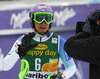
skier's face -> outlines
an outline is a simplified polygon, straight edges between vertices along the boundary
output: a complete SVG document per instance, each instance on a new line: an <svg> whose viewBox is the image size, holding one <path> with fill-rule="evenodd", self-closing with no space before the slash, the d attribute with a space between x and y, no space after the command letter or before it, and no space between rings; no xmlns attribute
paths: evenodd
<svg viewBox="0 0 100 79"><path fill-rule="evenodd" d="M43 34L49 29L49 25L51 24L46 24L45 22L39 23L41 24L34 22L35 24L35 28L39 33Z"/></svg>

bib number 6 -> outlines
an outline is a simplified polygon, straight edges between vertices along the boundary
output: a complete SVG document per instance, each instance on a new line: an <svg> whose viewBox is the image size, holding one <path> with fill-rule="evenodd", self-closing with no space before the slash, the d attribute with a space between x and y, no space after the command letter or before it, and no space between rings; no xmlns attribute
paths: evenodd
<svg viewBox="0 0 100 79"><path fill-rule="evenodd" d="M35 70L40 70L41 69L41 65L40 62L41 64L41 59L40 58L36 58L35 61Z"/></svg>

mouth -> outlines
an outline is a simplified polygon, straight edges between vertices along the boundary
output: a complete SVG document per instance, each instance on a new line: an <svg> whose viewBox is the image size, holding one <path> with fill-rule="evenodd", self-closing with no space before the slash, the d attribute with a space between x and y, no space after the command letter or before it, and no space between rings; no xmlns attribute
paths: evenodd
<svg viewBox="0 0 100 79"><path fill-rule="evenodd" d="M45 27L40 27L41 29L45 29Z"/></svg>

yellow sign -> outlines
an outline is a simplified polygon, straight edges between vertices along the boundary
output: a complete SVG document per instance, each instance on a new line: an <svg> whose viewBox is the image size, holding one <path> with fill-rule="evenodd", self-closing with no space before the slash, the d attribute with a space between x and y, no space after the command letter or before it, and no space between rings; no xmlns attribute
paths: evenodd
<svg viewBox="0 0 100 79"><path fill-rule="evenodd" d="M54 57L56 54L56 52L48 50L45 52L45 55L49 55Z"/></svg>
<svg viewBox="0 0 100 79"><path fill-rule="evenodd" d="M37 44L39 45L35 47L35 49L40 50L44 50L48 48L48 46L44 44Z"/></svg>
<svg viewBox="0 0 100 79"><path fill-rule="evenodd" d="M41 72L54 72L58 70L58 59L50 59L49 63L46 63L43 65L41 70L43 71Z"/></svg>
<svg viewBox="0 0 100 79"><path fill-rule="evenodd" d="M31 50L26 53L33 56L42 56L43 55L43 51L45 55L49 55L50 56L55 57L56 53L56 52L48 50L44 52L45 51L38 50L34 51L36 50Z"/></svg>

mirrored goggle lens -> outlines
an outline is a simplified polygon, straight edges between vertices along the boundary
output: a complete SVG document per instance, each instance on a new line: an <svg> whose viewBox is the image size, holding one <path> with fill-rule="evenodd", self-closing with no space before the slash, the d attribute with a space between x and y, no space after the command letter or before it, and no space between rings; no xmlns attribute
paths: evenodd
<svg viewBox="0 0 100 79"><path fill-rule="evenodd" d="M48 24L52 22L53 20L53 15L51 14L46 14L42 13L44 14L35 14L34 18L34 22L35 21L38 23L42 23L44 21Z"/></svg>
<svg viewBox="0 0 100 79"><path fill-rule="evenodd" d="M48 22L50 22L52 20L51 17L52 16L42 15L38 15L40 16L36 16L36 20L39 22L40 22L44 19Z"/></svg>

